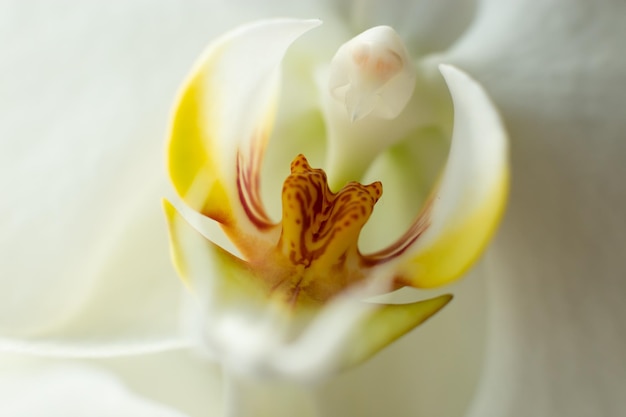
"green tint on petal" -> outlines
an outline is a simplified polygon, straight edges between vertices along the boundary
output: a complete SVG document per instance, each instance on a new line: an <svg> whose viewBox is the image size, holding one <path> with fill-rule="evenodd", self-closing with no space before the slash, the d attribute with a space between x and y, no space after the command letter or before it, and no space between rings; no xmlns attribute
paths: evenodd
<svg viewBox="0 0 626 417"><path fill-rule="evenodd" d="M467 214L462 223L447 228L432 245L421 251L403 267L406 271L419 271L419 276L413 282L417 287L430 288L444 285L462 276L478 259L489 242L497 227L503 213L508 189L508 178L507 174L502 174L501 182L495 185L490 194L490 198L485 201L482 206Z"/></svg>
<svg viewBox="0 0 626 417"><path fill-rule="evenodd" d="M445 165L450 145L450 134L439 128L433 126L418 130L377 157L364 178L365 184L377 180L383 183L384 192L367 224L363 228L359 241L359 247L363 253L370 253L389 245L402 236L415 220L415 215L425 203L441 175L441 168Z"/></svg>
<svg viewBox="0 0 626 417"><path fill-rule="evenodd" d="M461 70L451 66L441 65L440 69L450 90L454 107L454 123L451 147L444 172L435 190L416 221L417 239L399 255L398 286L408 285L420 288L429 288L444 285L458 278L478 259L494 232L502 216L507 198L509 181L508 140L504 127L494 106L482 87ZM382 252L386 257L391 252Z"/></svg>
<svg viewBox="0 0 626 417"><path fill-rule="evenodd" d="M168 223L170 237L172 258L179 275L185 283L195 290L199 287L203 289L210 289L220 304L241 299L249 300L256 299L260 302L267 302L267 296L264 289L261 285L262 281L248 265L245 261L238 258L211 242L185 220L173 205L164 199L164 209Z"/></svg>
<svg viewBox="0 0 626 417"><path fill-rule="evenodd" d="M421 324L440 310L452 300L452 295L447 294L435 298L408 304L393 304L383 305L372 311L368 317L362 320L349 336L339 362L340 368L348 368L360 364L402 336Z"/></svg>
<svg viewBox="0 0 626 417"><path fill-rule="evenodd" d="M311 316L312 311L305 309L294 314L288 307L272 297L262 277L246 263L209 241L183 218L169 202L165 201L164 208L169 226L172 254L176 268L185 281L200 298L207 309L212 345L220 347L225 355L224 361L235 367L257 354L259 363L272 364L287 374L315 376L315 372L332 372L358 365L435 314L453 298L449 295L409 304L376 305L346 298L330 304L330 309L320 316ZM307 361L317 364L318 370L311 369Z"/></svg>

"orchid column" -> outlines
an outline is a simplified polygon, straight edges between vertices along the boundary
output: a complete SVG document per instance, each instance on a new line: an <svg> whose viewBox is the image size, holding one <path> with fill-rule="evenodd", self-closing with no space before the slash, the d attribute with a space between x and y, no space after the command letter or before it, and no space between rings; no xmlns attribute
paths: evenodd
<svg viewBox="0 0 626 417"><path fill-rule="evenodd" d="M184 85L176 106L168 152L170 179L183 202L192 210L187 221L171 203L165 202L175 266L194 298L189 328L198 345L223 365L225 372L237 379L273 379L311 382L361 363L444 307L452 298L450 294L406 304L375 303L371 298L407 286L422 288L440 287L460 277L478 257L492 234L504 208L508 179L506 136L497 113L481 87L463 72L451 66L440 65L443 80L412 58L393 28L376 26L341 46L330 63L317 62L307 70L314 74L319 86L318 103L324 116L321 130L302 123L301 135L307 139L312 131L326 132L305 145L326 149L327 156L317 163L328 167L328 176L301 154L294 154L289 173L277 166L263 172L273 176L268 185L282 191L282 221L275 221L260 190L262 165L279 106L280 64L289 46L304 33L319 25L319 21L273 20L247 25L223 36L210 46ZM377 157L395 143L420 139L413 133L426 126L437 126L452 135L447 164L419 211L414 212L409 226L389 244L366 254L359 249L359 235L379 199L384 198L382 183L360 184ZM217 222L234 247L230 252L213 243L220 234L205 235L200 224L209 220ZM299 140L274 136L273 141Z"/></svg>

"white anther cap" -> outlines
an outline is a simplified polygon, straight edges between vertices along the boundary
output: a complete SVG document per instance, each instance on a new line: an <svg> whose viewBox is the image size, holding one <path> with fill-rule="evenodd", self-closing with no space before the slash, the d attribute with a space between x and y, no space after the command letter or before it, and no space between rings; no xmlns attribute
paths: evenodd
<svg viewBox="0 0 626 417"><path fill-rule="evenodd" d="M406 49L400 37L390 26L378 26L364 32L342 45L333 58L330 66L329 87L331 96L344 105L351 121L359 120L369 115L391 120L398 116L406 106L413 93L415 82L415 70L412 65Z"/></svg>

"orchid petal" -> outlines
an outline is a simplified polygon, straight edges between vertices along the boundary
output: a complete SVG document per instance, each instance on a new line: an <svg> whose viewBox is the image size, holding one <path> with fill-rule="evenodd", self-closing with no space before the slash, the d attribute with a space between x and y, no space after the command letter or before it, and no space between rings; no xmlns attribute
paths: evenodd
<svg viewBox="0 0 626 417"><path fill-rule="evenodd" d="M516 1L504 2L486 1L471 31L440 59L466 68L482 82L501 111L511 137L513 177L509 210L496 240L487 253L490 316L487 346L490 353L471 416L586 415L621 415L626 407L626 361L626 334L624 327L626 289L624 251L626 244L626 194L624 190L626 145L623 103L626 96L626 57L622 52L626 32L623 1Z"/></svg>
<svg viewBox="0 0 626 417"><path fill-rule="evenodd" d="M223 416L222 407L222 373L218 364L205 360L201 360L198 356L198 352L191 349L180 349L150 354L123 356L85 360L79 362L94 365L112 372L131 390L144 398L152 400L181 411L191 416ZM155 378L155 369L161 375L168 375L163 378Z"/></svg>
<svg viewBox="0 0 626 417"><path fill-rule="evenodd" d="M426 416L430 415L449 416L463 416L474 395L485 359L485 324L487 313L483 263L472 269L465 278L445 288L449 292L454 293L454 300L431 319L392 344L363 364L334 376L319 386L320 415L331 417L354 415L365 417L390 416ZM397 292L396 302L412 302L418 297L424 297L424 291L411 288L406 288ZM430 290L427 297L432 297Z"/></svg>
<svg viewBox="0 0 626 417"><path fill-rule="evenodd" d="M261 231L273 227L261 200L259 173L274 117L276 105L281 61L287 49L295 39L308 30L320 24L317 20L282 19L265 21L245 26L226 35L211 45L199 62L184 86L175 111L168 153L170 177L178 194L192 208L236 231L238 235L261 237Z"/></svg>
<svg viewBox="0 0 626 417"><path fill-rule="evenodd" d="M401 243L373 256L374 259L394 253L400 255L401 267L397 278L400 284L422 287L433 287L442 285L459 277L478 257L494 231L503 211L508 185L507 138L498 114L483 89L467 75L454 67L442 65L440 69L450 89L455 110L453 138L447 164L439 185L416 222ZM411 245L403 246L407 240Z"/></svg>
<svg viewBox="0 0 626 417"><path fill-rule="evenodd" d="M7 390L6 385L13 385L17 391L22 391L22 383L10 382L14 377L28 384L30 379L34 384L41 376L59 371L86 371L86 383L90 383L89 374L97 374L119 385L138 400L149 402L178 410L191 416L222 416L222 373L218 364L198 359L198 353L190 349L177 349L147 354L77 359L73 358L54 358L32 355L25 353L0 353L0 410L5 411L3 400L13 392L11 388ZM161 376L166 374L168 378L155 378L155 368Z"/></svg>
<svg viewBox="0 0 626 417"><path fill-rule="evenodd" d="M349 368L361 363L370 358L384 348L422 323L443 308L452 298L450 294L418 302L405 304L392 304L382 305L372 311L368 317L360 322L345 342L345 346L338 362L340 367Z"/></svg>
<svg viewBox="0 0 626 417"><path fill-rule="evenodd" d="M207 25L205 18L214 12L215 2L196 5L184 12L174 3L147 8L137 4L121 8L109 3L89 4L77 2L62 8L42 3L35 9L21 2L5 2L0 5L3 50L0 110L3 121L0 125L0 251L0 350L23 351L48 355L90 355L138 352L178 346L177 311L182 288L169 260L159 199L169 191L162 170L162 138L172 97L183 73L205 40L240 20L220 5L220 23ZM150 22L160 22L157 32Z"/></svg>
<svg viewBox="0 0 626 417"><path fill-rule="evenodd" d="M131 393L112 374L86 366L72 365L50 365L48 366L32 366L3 373L0 377L0 406L3 417L25 417L37 415L60 415L66 417L80 417L84 416L105 417L131 416L144 417L184 417L183 413Z"/></svg>
<svg viewBox="0 0 626 417"><path fill-rule="evenodd" d="M119 230L108 230L110 240L104 242L94 255L92 268L96 270L90 278L94 280L81 297L69 290L78 300L76 305L66 311L66 316L61 320L38 327L26 326L4 326L3 333L0 337L0 350L57 356L105 356L171 349L184 345L178 330L178 312L182 288L168 259L165 233L154 227L161 215L158 211L153 209L153 199L147 198L127 213L128 220L119 224ZM17 319L15 311L5 304L7 324L11 324L11 318ZM153 256L162 253L162 258ZM14 296L12 300L20 300Z"/></svg>
<svg viewBox="0 0 626 417"><path fill-rule="evenodd" d="M192 288L210 285L210 293L215 300L222 304L240 303L242 307L250 304L253 299L264 301L265 292L261 286L262 282L251 267L244 261L238 258L216 245L206 238L186 221L171 203L164 201L164 209L169 227L172 258L180 277Z"/></svg>

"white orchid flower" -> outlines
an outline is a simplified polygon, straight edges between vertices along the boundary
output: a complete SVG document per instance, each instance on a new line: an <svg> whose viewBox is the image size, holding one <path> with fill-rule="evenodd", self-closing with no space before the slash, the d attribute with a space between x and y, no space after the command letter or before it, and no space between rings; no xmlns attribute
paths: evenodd
<svg viewBox="0 0 626 417"><path fill-rule="evenodd" d="M277 104L281 62L288 48L298 37L320 24L315 20L267 20L242 27L217 40L207 51L183 88L176 107L168 153L170 177L179 195L193 210L219 223L240 254L240 258L215 245L181 217L170 203L165 203L176 267L203 304L206 323L200 323L202 342L227 367L251 373L309 377L360 363L431 316L450 301L450 294L408 304L376 304L364 299L407 286L427 288L443 285L461 276L484 247L503 211L508 179L506 136L498 116L482 88L457 68L440 66L454 102L454 129L447 126L445 101L425 87L428 68L415 68L398 34L388 26L373 27L342 45L332 59L319 95L324 118L311 125L309 112L278 121L273 145L269 140L276 112L280 113L281 103ZM367 255L358 248L359 235L383 192L382 183L358 184L375 157L399 141L419 142L424 127L453 131L448 161L438 186L396 241ZM277 149L281 153L289 142L308 142L303 148L327 147L330 180L322 170L312 168L303 155L292 155L290 173L283 182L277 178L286 171L276 162L269 185L282 190L281 221L271 220L259 190L265 153ZM406 193L420 193L418 182L392 199L384 224L390 230L401 215ZM306 67L307 50L295 56L303 91L315 90L314 67ZM293 125L291 137L281 130L281 124ZM399 159L388 170L397 172ZM341 188L330 189L328 183L341 184ZM433 109L420 113L431 102Z"/></svg>
<svg viewBox="0 0 626 417"><path fill-rule="evenodd" d="M66 9L51 5L12 2L2 3L3 67L0 134L2 243L0 322L1 348L57 355L92 355L161 349L181 344L177 333L180 285L170 267L158 199L164 192L160 175L161 141L173 93L195 55L211 37L244 20L279 15L323 18L326 27L342 27L353 36L370 27L387 24L398 31L411 51L440 52L439 62L452 63L481 81L503 115L512 140L513 183L510 208L496 244L487 256L487 273L460 286L474 291L471 306L484 308L466 325L470 310L457 309L469 298L461 295L432 320L360 367L331 380L319 393L326 415L365 415L433 413L456 415L468 414L479 416L576 415L581 413L619 415L623 407L625 341L619 320L626 314L620 295L623 291L624 199L624 122L621 116L625 67L620 45L626 34L620 1L484 1L478 2L340 2L340 15L329 13L316 3L267 2L260 13L256 4L168 3L77 3ZM464 349L465 333L473 333L481 342ZM415 345L431 353L415 358ZM464 383L478 391L455 392ZM394 182L385 181L386 199ZM262 386L256 392L269 393L274 388ZM455 326L456 331L441 333L440 329ZM372 216L384 210L382 200ZM463 371L450 378L449 369ZM447 340L434 348L429 342ZM309 155L314 166L322 165Z"/></svg>

